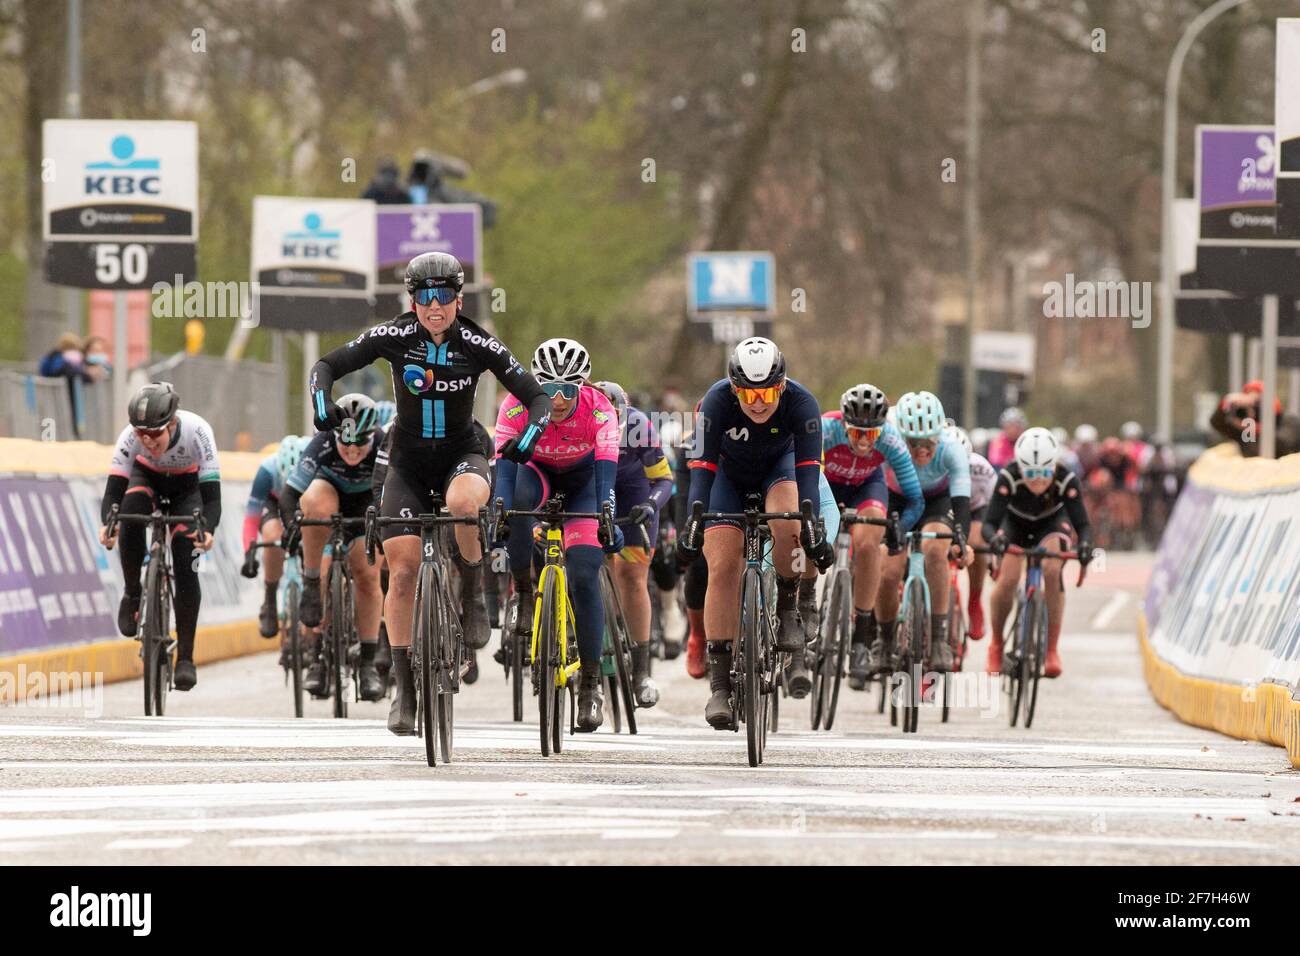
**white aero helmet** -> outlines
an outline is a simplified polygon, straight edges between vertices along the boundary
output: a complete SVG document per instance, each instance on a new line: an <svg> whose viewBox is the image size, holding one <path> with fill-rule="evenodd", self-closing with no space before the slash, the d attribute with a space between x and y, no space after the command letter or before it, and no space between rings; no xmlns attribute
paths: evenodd
<svg viewBox="0 0 1300 956"><path fill-rule="evenodd" d="M949 424L945 430L945 437L962 445L966 450L968 455L973 454L973 446L971 440L965 430L954 424Z"/></svg>
<svg viewBox="0 0 1300 956"><path fill-rule="evenodd" d="M1060 456L1061 446L1055 435L1048 429L1041 427L1032 427L1022 433L1015 443L1014 455L1024 477L1044 477L1054 471Z"/></svg>
<svg viewBox="0 0 1300 956"><path fill-rule="evenodd" d="M1099 433L1095 426L1085 423L1076 427L1074 434L1074 441L1079 445L1096 443L1099 439Z"/></svg>
<svg viewBox="0 0 1300 956"><path fill-rule="evenodd" d="M939 439L946 425L946 419L941 402L936 396L927 391L905 393L900 399L897 405L897 426L905 439Z"/></svg>
<svg viewBox="0 0 1300 956"><path fill-rule="evenodd" d="M553 338L545 341L538 346L533 355L531 367L532 373L539 383L553 383L582 385L591 374L591 362L587 351L577 340L565 338Z"/></svg>
<svg viewBox="0 0 1300 956"><path fill-rule="evenodd" d="M773 341L762 337L751 337L738 343L728 363L728 378L735 388L760 388L780 385L786 379L786 367L784 357Z"/></svg>

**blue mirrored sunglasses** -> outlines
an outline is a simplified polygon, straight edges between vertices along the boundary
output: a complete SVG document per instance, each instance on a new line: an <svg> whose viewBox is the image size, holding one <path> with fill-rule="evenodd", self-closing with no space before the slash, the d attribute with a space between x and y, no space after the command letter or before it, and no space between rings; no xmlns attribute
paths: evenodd
<svg viewBox="0 0 1300 956"><path fill-rule="evenodd" d="M574 384L562 383L542 383L542 388L549 398L554 398L557 394L562 396L566 400L574 400L578 395L580 386Z"/></svg>
<svg viewBox="0 0 1300 956"><path fill-rule="evenodd" d="M1022 469L1022 475L1027 480L1032 480L1052 477L1055 472L1055 467L1030 467Z"/></svg>
<svg viewBox="0 0 1300 956"><path fill-rule="evenodd" d="M449 304L455 300L459 294L457 290L449 286L434 286L432 287L421 287L412 294L416 302L421 305L428 306L435 302L444 305Z"/></svg>

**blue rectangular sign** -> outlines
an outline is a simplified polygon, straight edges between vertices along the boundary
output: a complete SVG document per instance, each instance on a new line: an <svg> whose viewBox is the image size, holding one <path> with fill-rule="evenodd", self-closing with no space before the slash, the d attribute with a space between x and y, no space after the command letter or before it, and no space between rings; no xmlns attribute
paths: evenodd
<svg viewBox="0 0 1300 956"><path fill-rule="evenodd" d="M691 316L706 316L719 313L741 313L773 315L775 311L775 263L771 252L714 252L692 254L688 261L688 308Z"/></svg>

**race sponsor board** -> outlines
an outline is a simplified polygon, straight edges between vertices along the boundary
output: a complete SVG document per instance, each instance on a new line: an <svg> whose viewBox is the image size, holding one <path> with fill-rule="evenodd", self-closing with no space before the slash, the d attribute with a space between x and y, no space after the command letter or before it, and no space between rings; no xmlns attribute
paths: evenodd
<svg viewBox="0 0 1300 956"><path fill-rule="evenodd" d="M712 321L713 316L738 314L767 317L775 315L775 264L773 255L768 252L708 252L691 254L688 259L688 313L693 320Z"/></svg>
<svg viewBox="0 0 1300 956"><path fill-rule="evenodd" d="M372 317L375 285L375 204L369 200L258 196L254 198L251 274L257 285L259 323L267 327L305 331L348 331L366 325Z"/></svg>
<svg viewBox="0 0 1300 956"><path fill-rule="evenodd" d="M119 554L103 549L98 540L103 477L0 477L0 657L70 645L122 638L116 628L117 609L124 589ZM248 620L256 615L260 600L260 582L244 580L239 574L242 557L239 519L250 489L249 481L222 481L222 503L225 519L216 529L213 548L200 558L199 573L203 595L199 626Z"/></svg>
<svg viewBox="0 0 1300 956"><path fill-rule="evenodd" d="M412 258L427 252L447 252L459 260L465 272L465 289L468 294L484 288L482 221L482 208L476 204L432 204L428 205L379 205L376 210L377 266L376 314L385 320L410 309L404 283L406 266Z"/></svg>
<svg viewBox="0 0 1300 956"><path fill-rule="evenodd" d="M196 272L195 252L198 235L198 135L196 123L174 121L89 120L46 120L43 125L43 234L46 244L46 277L53 284L96 289L148 289L157 282L194 279Z"/></svg>

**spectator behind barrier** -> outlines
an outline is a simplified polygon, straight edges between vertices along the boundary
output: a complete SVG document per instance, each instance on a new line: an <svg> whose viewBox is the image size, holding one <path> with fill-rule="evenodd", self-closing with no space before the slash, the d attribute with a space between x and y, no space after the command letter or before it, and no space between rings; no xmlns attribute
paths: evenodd
<svg viewBox="0 0 1300 956"><path fill-rule="evenodd" d="M1209 420L1212 429L1237 445L1243 457L1256 457L1259 453L1259 427L1260 405L1263 383L1257 380L1246 384L1242 392L1228 394L1221 401ZM1280 399L1274 399L1274 413L1276 417L1275 453L1278 458L1300 451L1300 418L1283 414Z"/></svg>
<svg viewBox="0 0 1300 956"><path fill-rule="evenodd" d="M361 198L374 200L377 204L410 204L412 200L410 193L399 182L399 169L395 161L389 157L380 160L376 173Z"/></svg>
<svg viewBox="0 0 1300 956"><path fill-rule="evenodd" d="M98 365L89 365L81 337L69 331L60 337L55 348L45 355L38 364L38 374L44 377L66 379L74 431L77 439L83 439L82 424L83 414L80 387L97 381L105 375ZM93 337L85 342L87 346L104 341ZM102 355L102 348L96 346L99 350L94 353L97 357Z"/></svg>

